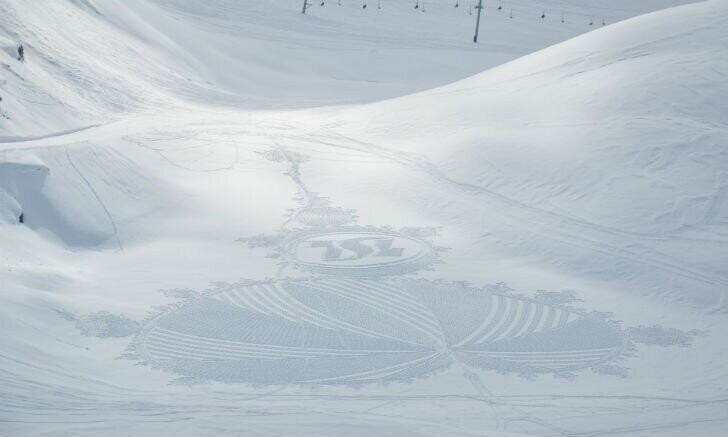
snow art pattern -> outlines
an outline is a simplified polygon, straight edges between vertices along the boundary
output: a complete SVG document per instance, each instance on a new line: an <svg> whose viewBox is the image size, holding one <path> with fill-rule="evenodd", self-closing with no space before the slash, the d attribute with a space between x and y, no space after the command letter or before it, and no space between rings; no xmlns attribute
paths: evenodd
<svg viewBox="0 0 728 437"><path fill-rule="evenodd" d="M190 301L152 320L139 340L139 350L145 359L157 366L199 380L274 384L287 383L316 384L356 384L379 381L405 380L425 376L459 361L473 367L530 374L566 372L596 366L622 353L626 346L622 333L613 323L591 315L525 298L458 284L409 279L384 280L328 278L311 280L289 280L229 285Z"/></svg>
<svg viewBox="0 0 728 437"><path fill-rule="evenodd" d="M278 277L260 281L245 280L235 284L219 283L207 291L164 290L166 296L181 299L148 319L132 344L132 357L181 376L181 383L221 382L259 384L348 385L413 380L459 365L470 379L479 379L472 370L480 369L512 373L530 377L547 373L571 379L577 370L590 369L598 373L626 376L628 370L614 364L635 350L635 342L669 345L662 337L682 336L684 345L698 332L684 332L658 327L624 329L604 313L587 312L571 305L577 300L572 292L539 292L533 297L517 295L503 284L481 288L462 283L414 278L419 271L432 269L445 249L431 244L435 229L404 228L398 229L355 225L356 211L335 207L325 198L310 191L301 178L300 165L307 157L280 149L261 153L269 160L288 164L287 174L299 189L298 208L292 211L276 235L260 235L240 240L253 249L268 249L268 257L279 259L280 267ZM297 277L282 274L290 267L299 271Z"/></svg>

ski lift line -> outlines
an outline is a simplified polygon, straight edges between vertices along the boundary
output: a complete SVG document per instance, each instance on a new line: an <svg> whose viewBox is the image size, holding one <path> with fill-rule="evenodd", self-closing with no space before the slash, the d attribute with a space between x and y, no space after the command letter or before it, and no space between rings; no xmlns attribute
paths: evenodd
<svg viewBox="0 0 728 437"><path fill-rule="evenodd" d="M547 15L563 11L566 16L580 16L588 18L590 16L603 17L606 19L622 19L625 17L599 13L585 13L573 11L569 11L569 6L562 4L557 7L550 8L550 7L545 8L538 5L544 2L534 1L510 0L490 0L484 4L485 10L491 9L502 10L512 9L516 12L525 12L531 10L537 12L545 10ZM474 7L478 0L426 0L429 7L440 6L455 6L459 7L467 4ZM422 5L423 0L386 0L383 2L380 0L380 4L412 4L416 8L420 8L416 5ZM614 8L594 8L614 12ZM342 3L342 0L336 0L339 7ZM308 7L310 8L311 2L316 0L308 0ZM624 9L617 9L617 11L624 11L626 14L628 11ZM349 1L354 4L355 0Z"/></svg>
<svg viewBox="0 0 728 437"><path fill-rule="evenodd" d="M489 8L501 13L504 9L508 11L508 18L512 19L516 17L520 18L529 16L547 21L559 21L563 23L578 23L580 17L588 26L592 26L598 21L594 20L601 17L601 25L605 26L609 22L615 22L627 18L618 16L570 11L565 7L549 9L537 5L542 2L509 0L493 0L483 4L481 12L487 12ZM383 0L378 0L376 7L381 10L386 2L401 4L414 4L413 9L422 12L426 12L428 3L431 7L438 6L445 6L457 8L467 3L468 15L473 15L473 9L478 10L479 0L426 0ZM302 10L304 14L319 0L304 0ZM367 0L361 0L360 9L368 9ZM326 0L320 0L320 6L326 6ZM337 5L341 7L343 0L337 0ZM435 12L441 9L436 8Z"/></svg>
<svg viewBox="0 0 728 437"><path fill-rule="evenodd" d="M520 17L531 17L548 21L553 18L563 23L569 22L576 23L581 20L593 24L592 20L596 17L600 17L603 25L605 25L609 22L616 22L624 19L627 17L620 17L596 14L591 14L575 12L563 12L560 10L554 10L533 8L513 7L507 6L509 18ZM502 10L497 7L493 8L499 12ZM489 10L484 5L484 10Z"/></svg>
<svg viewBox="0 0 728 437"><path fill-rule="evenodd" d="M549 8L519 4L520 2L513 0L502 0L494 6L492 5L493 1L490 2L491 6L484 5L485 9L494 9L498 11L505 9L513 10L514 15L532 15L538 17L545 15L547 20L550 15L556 17L563 15L566 21L570 17L581 17L585 19L592 17L596 17L603 18L603 20L613 22L627 18L613 15L596 13L584 13L571 10L567 7ZM536 5L538 2L528 2Z"/></svg>

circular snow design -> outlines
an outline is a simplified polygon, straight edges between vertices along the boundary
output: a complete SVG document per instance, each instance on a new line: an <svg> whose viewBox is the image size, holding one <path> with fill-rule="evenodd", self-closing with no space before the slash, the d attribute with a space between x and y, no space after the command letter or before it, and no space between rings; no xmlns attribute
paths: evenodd
<svg viewBox="0 0 728 437"><path fill-rule="evenodd" d="M156 366L196 380L264 384L352 384L404 380L425 376L447 368L455 361L472 367L524 374L568 372L597 365L620 355L626 341L619 328L603 319L560 306L457 284L408 279L382 280L332 278L313 280L288 280L231 286L191 300L153 319L142 331L136 342L138 353Z"/></svg>
<svg viewBox="0 0 728 437"><path fill-rule="evenodd" d="M382 231L350 230L341 229L336 231L310 231L295 235L285 242L283 250L288 259L296 265L316 273L362 277L369 276L398 275L419 270L433 263L436 258L436 253L428 243L420 239L393 232Z"/></svg>

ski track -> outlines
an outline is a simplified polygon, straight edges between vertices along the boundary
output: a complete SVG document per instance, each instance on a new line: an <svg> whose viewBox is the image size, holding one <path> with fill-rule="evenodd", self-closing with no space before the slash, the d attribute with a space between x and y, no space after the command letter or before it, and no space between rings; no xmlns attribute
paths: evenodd
<svg viewBox="0 0 728 437"><path fill-rule="evenodd" d="M68 147L65 147L65 152L68 162L92 193L109 220L112 230L114 236L120 252L124 252L124 248L120 239L116 222L105 204L92 185L75 164L72 159Z"/></svg>

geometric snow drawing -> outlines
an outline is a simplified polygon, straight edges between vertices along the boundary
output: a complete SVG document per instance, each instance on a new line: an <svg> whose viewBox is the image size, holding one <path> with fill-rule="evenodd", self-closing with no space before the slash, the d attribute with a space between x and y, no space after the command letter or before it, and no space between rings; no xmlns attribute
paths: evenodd
<svg viewBox="0 0 728 437"><path fill-rule="evenodd" d="M437 261L436 252L430 244L418 238L387 230L359 228L339 228L334 230L326 229L301 230L290 235L283 244L283 256L291 263L298 267L302 267L314 273L353 276L374 276L403 274L423 269Z"/></svg>
<svg viewBox="0 0 728 437"><path fill-rule="evenodd" d="M157 367L197 381L239 382L257 384L307 384L322 385L401 381L429 375L456 362L470 367L531 375L545 373L568 374L576 370L603 366L624 354L631 344L617 324L599 316L506 293L470 287L463 284L411 279L326 278L285 280L226 285L172 307L149 320L133 344L136 356Z"/></svg>
<svg viewBox="0 0 728 437"><path fill-rule="evenodd" d="M308 157L279 148L261 153L268 160L288 163L287 175L298 189L297 208L290 211L276 234L241 238L251 249L268 248L268 257L280 260L276 279L216 285L213 289L198 293L192 290L165 290L165 295L182 300L146 320L132 343L129 356L179 375L182 383L219 381L224 383L326 385L402 381L424 377L458 364L471 377L470 369L485 369L531 377L545 373L572 379L575 371L588 368L598 373L626 377L629 370L616 364L618 360L636 351L636 343L688 346L701 331L685 332L657 326L624 329L604 313L588 312L570 306L577 300L572 292L538 291L533 298L512 294L507 287L474 288L461 282L417 279L405 276L432 269L445 249L426 240L438 233L434 228L356 226L356 210L337 207L326 198L312 192L303 180L302 165ZM283 274L289 266L308 273L307 277L291 278Z"/></svg>
<svg viewBox="0 0 728 437"><path fill-rule="evenodd" d="M299 196L295 198L298 208L292 209L275 235L259 235L237 240L246 243L251 248L267 248L271 250L267 257L280 259L282 268L291 267L317 274L358 277L371 277L401 275L431 269L433 265L440 262L439 254L444 248L434 246L424 239L437 234L436 230L411 227L398 230L388 227L377 227L354 225L357 219L356 210L343 208L333 205L329 199L311 191L303 180L301 165L308 160L307 156L281 148L260 152L267 159L274 162L284 162L288 164L286 174L298 189ZM307 227L293 229L291 225L302 225Z"/></svg>

